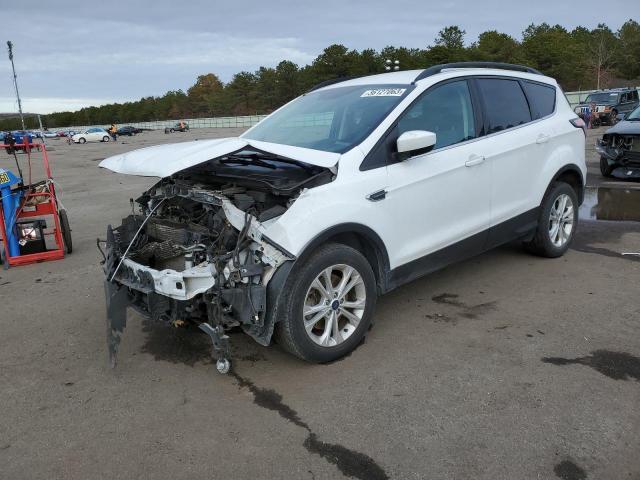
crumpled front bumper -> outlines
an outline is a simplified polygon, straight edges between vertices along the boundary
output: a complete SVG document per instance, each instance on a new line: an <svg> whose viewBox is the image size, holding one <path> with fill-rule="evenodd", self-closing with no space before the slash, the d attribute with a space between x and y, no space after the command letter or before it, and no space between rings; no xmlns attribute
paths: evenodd
<svg viewBox="0 0 640 480"><path fill-rule="evenodd" d="M203 293L215 285L215 279L208 263L198 265L180 272L169 269L159 271L126 258L122 262L114 279L117 282L144 293L157 293L176 300L188 300L199 294Z"/></svg>

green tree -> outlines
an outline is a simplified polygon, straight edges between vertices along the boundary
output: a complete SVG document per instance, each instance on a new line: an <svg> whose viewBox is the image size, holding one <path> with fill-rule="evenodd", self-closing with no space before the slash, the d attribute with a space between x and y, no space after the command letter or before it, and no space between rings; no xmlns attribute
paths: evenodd
<svg viewBox="0 0 640 480"><path fill-rule="evenodd" d="M619 46L617 58L617 69L621 76L626 79L637 79L640 75L640 24L631 19L624 23L617 33L619 40Z"/></svg>
<svg viewBox="0 0 640 480"><path fill-rule="evenodd" d="M197 77L196 83L187 90L187 95L193 112L197 115L219 115L223 113L224 109L224 85L215 74L209 73Z"/></svg>

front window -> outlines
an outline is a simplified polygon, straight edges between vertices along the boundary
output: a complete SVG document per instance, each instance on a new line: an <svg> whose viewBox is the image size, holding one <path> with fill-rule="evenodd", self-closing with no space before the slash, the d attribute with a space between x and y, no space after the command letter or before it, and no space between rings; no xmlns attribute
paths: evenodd
<svg viewBox="0 0 640 480"><path fill-rule="evenodd" d="M407 85L360 85L358 86L338 87L312 92L298 98L277 112L262 121L243 136L243 138L338 153L344 153L363 141L414 87Z"/></svg>
<svg viewBox="0 0 640 480"><path fill-rule="evenodd" d="M597 93L588 95L584 103L589 103L593 102L598 103L617 103L618 93L608 93Z"/></svg>
<svg viewBox="0 0 640 480"><path fill-rule="evenodd" d="M635 109L630 113L628 115L625 119L626 120L640 121L640 107L639 107Z"/></svg>
<svg viewBox="0 0 640 480"><path fill-rule="evenodd" d="M410 106L402 115L398 122L398 134L413 130L424 130L436 133L436 143L434 148L441 148L475 138L476 134L473 109L467 81L463 80L447 83L429 90L419 99Z"/></svg>

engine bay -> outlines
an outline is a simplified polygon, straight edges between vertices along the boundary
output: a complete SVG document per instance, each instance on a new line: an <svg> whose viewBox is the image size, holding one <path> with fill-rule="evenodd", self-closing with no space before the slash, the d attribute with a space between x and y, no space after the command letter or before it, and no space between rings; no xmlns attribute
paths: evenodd
<svg viewBox="0 0 640 480"><path fill-rule="evenodd" d="M108 227L103 264L106 277L108 315L111 323L110 352L115 359L120 334L124 326L121 312L109 315L109 305L122 304L118 309L132 307L155 320L178 326L193 324L210 335L219 358L229 357L225 330L239 326L261 344L268 344L273 327L265 328L264 319L267 306L267 286L279 266L296 258L265 235L266 225L281 217L305 189L332 181L334 174L328 169L254 151L231 154L176 173L161 180L136 199L139 212L136 213L132 202L132 212L117 228Z"/></svg>

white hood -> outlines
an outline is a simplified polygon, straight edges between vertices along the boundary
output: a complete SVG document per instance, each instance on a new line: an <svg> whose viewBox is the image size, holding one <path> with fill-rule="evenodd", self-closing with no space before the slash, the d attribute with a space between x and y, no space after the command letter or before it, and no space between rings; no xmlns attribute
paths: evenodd
<svg viewBox="0 0 640 480"><path fill-rule="evenodd" d="M327 168L334 166L340 158L340 154L278 144L258 141L237 137L220 139L204 140L152 146L109 157L102 161L99 166L121 174L159 177L163 178L190 167L237 151L249 146L284 157Z"/></svg>

